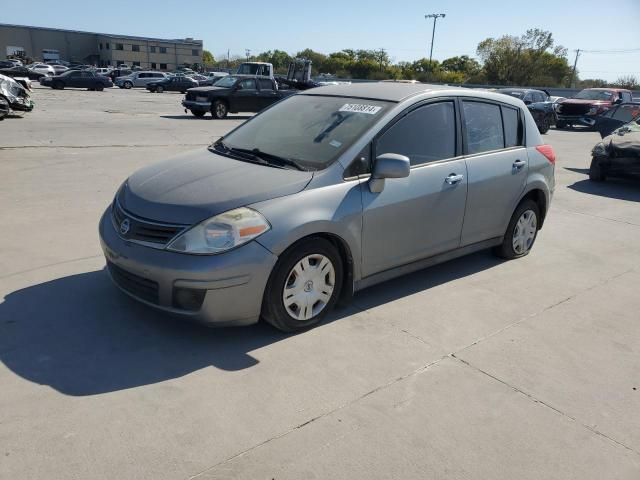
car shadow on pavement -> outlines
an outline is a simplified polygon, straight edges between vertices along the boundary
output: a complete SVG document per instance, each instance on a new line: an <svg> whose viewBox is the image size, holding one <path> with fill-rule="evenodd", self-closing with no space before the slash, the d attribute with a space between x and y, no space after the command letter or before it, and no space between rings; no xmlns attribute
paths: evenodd
<svg viewBox="0 0 640 480"><path fill-rule="evenodd" d="M60 278L12 292L0 304L0 359L8 369L26 380L51 387L64 394L74 396L88 396L138 387L180 377L210 366L226 371L237 371L249 368L259 363L250 352L291 337L263 323L247 327L213 329L179 320L142 305L116 290L104 269ZM391 281L356 294L353 305L336 309L323 325L354 315L361 309L367 309L497 265L500 261L484 251L462 259L456 260Z"/></svg>
<svg viewBox="0 0 640 480"><path fill-rule="evenodd" d="M636 202L640 202L640 183L637 179L621 178L607 178L606 182L594 182L587 179L576 182L567 188L578 192L616 199Z"/></svg>

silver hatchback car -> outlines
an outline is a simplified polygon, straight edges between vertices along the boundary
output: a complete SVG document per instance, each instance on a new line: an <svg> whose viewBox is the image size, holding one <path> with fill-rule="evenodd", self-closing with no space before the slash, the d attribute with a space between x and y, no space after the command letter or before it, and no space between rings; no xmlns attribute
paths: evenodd
<svg viewBox="0 0 640 480"><path fill-rule="evenodd" d="M101 219L99 231L109 273L117 286L134 298L156 308L215 326L252 324L262 318L284 331L298 331L318 324L339 300L346 301L357 290L441 262L492 246L499 256L510 259L528 254L545 219L554 189L554 151L543 143L531 114L520 100L500 94L458 88L413 84L372 83L321 87L291 96L260 113L210 146L140 170L126 180Z"/></svg>

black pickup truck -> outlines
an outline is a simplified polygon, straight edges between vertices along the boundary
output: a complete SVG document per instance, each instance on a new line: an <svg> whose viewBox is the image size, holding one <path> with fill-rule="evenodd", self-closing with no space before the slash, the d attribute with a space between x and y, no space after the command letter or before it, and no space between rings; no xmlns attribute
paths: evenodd
<svg viewBox="0 0 640 480"><path fill-rule="evenodd" d="M279 89L276 80L270 77L242 75L230 75L219 80L213 86L190 88L182 102L185 111L190 110L195 117L203 117L207 112L211 112L212 116L217 119L224 119L228 113L247 112L256 113L287 96L297 93L295 89Z"/></svg>

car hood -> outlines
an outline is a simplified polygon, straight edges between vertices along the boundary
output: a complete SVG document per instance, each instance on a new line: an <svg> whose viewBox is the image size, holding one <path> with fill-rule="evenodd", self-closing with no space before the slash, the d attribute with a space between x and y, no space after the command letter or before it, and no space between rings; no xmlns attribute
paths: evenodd
<svg viewBox="0 0 640 480"><path fill-rule="evenodd" d="M249 163L222 156L205 149L187 153L173 159L144 168L131 175L119 193L118 198L122 207L137 216L162 222L182 224L193 224L228 210L278 197L294 194L304 189L313 177L312 172L283 169Z"/></svg>
<svg viewBox="0 0 640 480"><path fill-rule="evenodd" d="M189 89L190 92L200 93L219 92L226 92L230 90L229 88L210 86L205 86L201 87L197 87Z"/></svg>
<svg viewBox="0 0 640 480"><path fill-rule="evenodd" d="M609 146L609 151L613 151L619 156L627 156L640 158L640 125L634 122L630 122L616 130L602 141Z"/></svg>
<svg viewBox="0 0 640 480"><path fill-rule="evenodd" d="M565 104L586 105L611 105L612 102L608 101L599 100L577 99L567 99L559 103L560 105Z"/></svg>

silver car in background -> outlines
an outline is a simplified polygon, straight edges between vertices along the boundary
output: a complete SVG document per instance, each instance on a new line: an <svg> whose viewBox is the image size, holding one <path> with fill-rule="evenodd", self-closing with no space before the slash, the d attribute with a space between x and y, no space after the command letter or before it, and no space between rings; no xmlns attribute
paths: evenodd
<svg viewBox="0 0 640 480"><path fill-rule="evenodd" d="M128 75L116 78L114 82L115 86L126 89L129 89L135 87L146 87L147 84L154 81L159 81L167 76L165 73L152 71L135 71Z"/></svg>
<svg viewBox="0 0 640 480"><path fill-rule="evenodd" d="M385 280L489 247L505 259L527 256L545 219L553 194L555 156L551 147L543 143L532 116L521 100L500 94L451 87L391 82L320 87L287 98L260 113L210 146L140 170L126 180L101 218L99 231L109 273L117 286L134 298L156 308L215 326L252 324L262 318L284 331L298 331L318 324L339 300L347 301L354 292Z"/></svg>

